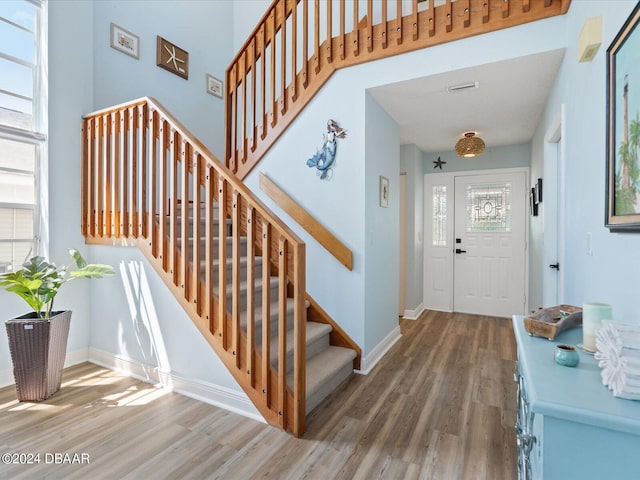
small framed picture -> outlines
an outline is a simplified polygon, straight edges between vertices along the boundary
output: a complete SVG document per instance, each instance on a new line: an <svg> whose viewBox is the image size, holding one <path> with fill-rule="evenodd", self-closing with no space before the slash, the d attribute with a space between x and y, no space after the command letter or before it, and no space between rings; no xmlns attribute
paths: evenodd
<svg viewBox="0 0 640 480"><path fill-rule="evenodd" d="M219 79L209 74L206 74L206 91L211 94L220 98L224 97L223 96L223 82Z"/></svg>
<svg viewBox="0 0 640 480"><path fill-rule="evenodd" d="M139 60L139 37L132 33L113 23L110 24L111 38L111 47L135 58Z"/></svg>
<svg viewBox="0 0 640 480"><path fill-rule="evenodd" d="M379 201L381 207L388 207L389 203L389 181L387 177L381 176L379 178Z"/></svg>

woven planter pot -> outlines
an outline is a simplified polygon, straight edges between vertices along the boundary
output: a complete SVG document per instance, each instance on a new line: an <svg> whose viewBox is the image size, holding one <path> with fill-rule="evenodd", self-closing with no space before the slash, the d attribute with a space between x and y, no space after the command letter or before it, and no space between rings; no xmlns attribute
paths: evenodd
<svg viewBox="0 0 640 480"><path fill-rule="evenodd" d="M5 323L13 365L18 401L36 401L45 400L60 389L70 323L71 311L52 312L51 318L47 320L40 320L34 312L9 320Z"/></svg>

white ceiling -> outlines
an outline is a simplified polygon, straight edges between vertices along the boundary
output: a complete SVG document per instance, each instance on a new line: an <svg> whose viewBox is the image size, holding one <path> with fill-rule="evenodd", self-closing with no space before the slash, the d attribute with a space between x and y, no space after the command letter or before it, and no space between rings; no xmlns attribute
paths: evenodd
<svg viewBox="0 0 640 480"><path fill-rule="evenodd" d="M376 87L369 90L372 95L399 125L401 144L414 144L425 153L451 151L456 141L467 131L476 131L489 147L528 143L532 138L565 52L561 49L514 59ZM479 82L479 88L448 93L446 87L474 82Z"/></svg>

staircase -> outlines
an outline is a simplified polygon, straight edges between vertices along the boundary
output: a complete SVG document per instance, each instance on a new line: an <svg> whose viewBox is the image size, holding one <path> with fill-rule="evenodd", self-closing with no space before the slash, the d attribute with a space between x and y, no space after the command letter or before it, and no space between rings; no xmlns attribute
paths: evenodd
<svg viewBox="0 0 640 480"><path fill-rule="evenodd" d="M253 268L256 281L253 287L253 300L249 298L249 284L241 280L239 285L238 306L240 313L240 331L246 332L251 312L253 315L254 345L258 354L262 356L262 351L268 351L270 363L274 370L278 369L278 351L280 330L279 319L278 276L263 275L263 264L261 256L255 257L252 261L247 254L247 236L240 236L239 275L242 280L248 278L250 268ZM307 321L305 341L306 385L306 414L314 409L323 399L352 374L354 361L358 355L354 349L331 345L330 338L334 328L329 324ZM287 387L292 390L294 382L293 372L294 338L294 299L287 298L285 308L286 357ZM200 231L204 233L206 226L205 205L201 205L200 209L195 209L192 203L187 208L187 231L193 232L194 209L200 211ZM234 296L230 281L233 275L233 261L228 257L222 273L227 278L226 301L227 305L233 305ZM219 238L219 204L214 200L213 209L213 222L214 238ZM233 244L233 222L228 218L224 225L228 247ZM269 317L263 324L262 306L261 299L264 294L269 300L268 307ZM213 263L213 278L220 276L220 262L217 258ZM176 220L178 231L182 228L182 209L178 207ZM203 255L200 260L200 272L206 272L206 260ZM166 228L170 229L171 214L165 217ZM218 287L213 287L213 296L219 298ZM189 248L192 248L193 237L189 236ZM262 343L263 338L269 342L267 349ZM201 244L205 243L205 237L200 237ZM310 302L306 301L305 306L308 311ZM177 248L181 250L181 243L179 239ZM263 282L270 285L263 289ZM263 329L268 330L263 337Z"/></svg>
<svg viewBox="0 0 640 480"><path fill-rule="evenodd" d="M360 365L360 349L305 291L305 246L295 233L270 212L215 156L154 99L144 98L87 115L83 119L82 142L82 231L88 244L136 246L140 249L268 423L300 436L304 432L306 414Z"/></svg>
<svg viewBox="0 0 640 480"><path fill-rule="evenodd" d="M305 431L305 415L360 365L361 350L305 291L305 244L241 182L337 69L565 13L571 0L414 0L409 4L402 0L367 1L365 12L359 12L360 2L355 0L347 13L346 1L275 0L227 69L226 80L225 163L220 162L208 149L154 99L146 97L84 116L82 132L82 189L81 228L87 244L134 246L139 248L267 422L300 437ZM334 32L334 17L339 28Z"/></svg>

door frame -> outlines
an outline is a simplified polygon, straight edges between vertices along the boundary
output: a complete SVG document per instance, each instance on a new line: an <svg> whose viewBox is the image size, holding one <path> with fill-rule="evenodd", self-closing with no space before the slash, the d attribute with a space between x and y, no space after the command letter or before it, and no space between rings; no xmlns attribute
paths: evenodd
<svg viewBox="0 0 640 480"><path fill-rule="evenodd" d="M431 187L435 183L439 185L455 186L455 177L466 176L517 173L524 173L525 179L525 191L530 182L530 167L514 167L510 168L487 169L481 170L467 170L452 172L441 172L424 174L424 215L423 220L425 227L425 237L423 245L423 305L428 309L453 312L454 298L454 256L453 251L455 247L454 241L455 209L455 193L451 187L447 194L447 205L452 205L452 208L448 208L447 221L451 228L447 228L446 241L449 248L449 255L448 262L450 275L448 277L449 304L432 308L427 300L428 272L427 268L429 259L428 252L431 239L427 238L428 234L426 227L431 221L432 208L427 204L429 197L427 186ZM524 209L522 213L525 217L524 226L524 239L526 252L525 257L524 287L525 305L525 311L529 311L529 265L530 261L529 254L529 204L528 197L524 204Z"/></svg>

